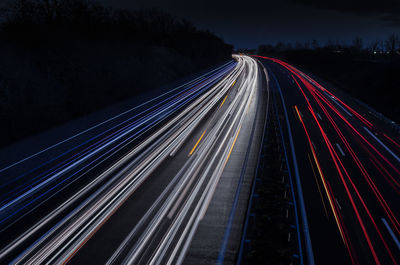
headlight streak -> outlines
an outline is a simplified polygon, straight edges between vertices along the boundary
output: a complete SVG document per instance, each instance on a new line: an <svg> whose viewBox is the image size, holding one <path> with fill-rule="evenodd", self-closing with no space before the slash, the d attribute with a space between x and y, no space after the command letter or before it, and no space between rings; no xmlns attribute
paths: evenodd
<svg viewBox="0 0 400 265"><path fill-rule="evenodd" d="M243 108L244 102L242 99L243 88L240 90L231 104L224 114L224 116L219 119L217 124L215 125L199 147L195 154L197 154L193 162L190 160L186 163L193 163L187 170L186 177L192 179L199 173L199 169L203 166L206 161L205 158L211 153L211 148L221 136L223 132L223 128L227 125L226 120L231 117L231 113L233 109L237 108L238 103L242 102L240 108ZM185 187L180 185L180 189L172 193L170 198L166 200L166 202L155 217L147 229L148 232L144 232L141 239L136 242L136 247L131 248L131 252L125 260L125 264L132 264L140 258L140 253L146 248L146 243L150 240L151 236L155 231L156 227L161 221L161 220L168 212L173 203L181 192L180 190ZM169 231L170 236L166 236L163 242L164 247L158 246L158 250L154 257L160 261L168 248L180 225L182 225L182 220L187 213L194 199L198 193L202 183L204 183L207 174L205 172L200 178L190 196L191 199L188 199L185 207L180 211L180 215L173 222L174 226ZM203 201L209 201L210 195L212 195L219 178L219 173L218 173L212 182L208 182L208 195L202 195ZM196 229L198 222L193 219L196 214L194 212L190 219L194 226L190 229ZM182 235L173 253L177 253L179 246L183 241L184 235ZM219 150L224 146L223 142L225 142L229 133L225 133L225 138L219 146ZM213 161L217 158L220 151L217 151L211 161ZM203 213L198 215L200 219L206 208L204 205L209 205L207 203L203 205ZM216 168L216 170L224 170L220 163ZM211 168L212 162L208 162L207 173ZM230 138L230 143L226 146L231 146L235 138ZM235 124L235 122L231 122L230 129L231 130ZM185 229L186 233L188 232L189 226L187 225ZM229 154L225 148L225 157ZM199 211L200 203L195 207ZM247 81L242 87L247 88ZM193 230L188 234L192 237ZM236 115L235 121L239 118ZM238 110L234 113L240 113ZM174 254L170 256L173 259ZM222 157L219 161L223 161ZM212 187L210 183L214 183ZM181 255L179 259L183 259ZM190 239L185 242L190 242ZM184 250L187 246L185 244ZM245 80L251 80L250 78ZM190 180L186 180L188 183Z"/></svg>
<svg viewBox="0 0 400 265"><path fill-rule="evenodd" d="M173 102L181 96L188 92L188 91L193 90L201 84L208 78L216 77L222 73L220 72L216 72L218 69L226 71L232 70L232 66L229 62L227 64L208 73L196 79L176 88L146 102L113 117L71 137L56 144L37 153L22 160L7 167L2 169L0 172L4 171L14 166L35 156L59 145L74 138L90 131L115 119L127 114L132 111L148 104L153 101L169 94L175 91L184 87L184 89L175 94L174 94L163 100L150 106L149 108L139 113L132 116L120 123L104 131L76 146L38 166L16 177L14 177L8 182L1 184L0 188L15 181L52 162L61 157L66 155L87 143L102 136L111 131L112 131L122 125L131 121L138 122L133 120L152 110L153 110L153 113L157 112L152 109L160 106L164 103L171 104L168 102ZM75 154L52 168L55 168L61 165L66 162L70 159L74 158L78 154ZM47 170L37 176L40 176L49 171ZM211 74L210 77L206 75ZM101 142L103 139L100 139ZM32 178L35 179L36 177Z"/></svg>
<svg viewBox="0 0 400 265"><path fill-rule="evenodd" d="M51 191L47 200L63 189L57 184L49 186L52 182L69 180L69 185L78 178L127 146L146 132L159 126L158 129L78 191L0 251L0 260L5 258L23 245L25 241L30 240L62 214L66 215L12 261L13 264L66 264L79 250L111 217L130 197L166 158L174 156L201 122L214 109L214 121L209 121L206 128L196 143L182 168L167 186L110 258L107 264L117 262L130 243L133 237L141 236L127 256L126 262L130 263L142 257L143 251L162 220L170 220L171 226L150 257L150 263L158 264L165 260L170 263L177 259L181 262L194 233L210 202L216 187L235 144L258 85L258 65L252 58L236 55L237 62L234 69L226 67L215 77L206 77L198 87L187 90L158 109L149 109L139 120L132 123L123 122L112 128L111 133L105 136L42 173L32 182L23 188L23 192L0 208L1 213L20 206L14 214L31 205L38 208L39 199ZM229 90L233 89L239 76L244 76L244 80L232 94L229 104L225 104ZM182 229L177 245L171 246L172 241ZM168 121L162 124L171 114L175 115ZM178 195L187 194L185 201ZM89 156L93 161L85 163ZM189 217L189 223L182 222ZM66 172L70 175L61 178ZM71 206L80 203L71 210ZM169 212L171 219L166 219Z"/></svg>
<svg viewBox="0 0 400 265"><path fill-rule="evenodd" d="M144 176L146 176L153 171L155 167L154 163L159 164L163 161L161 160L156 160L162 156L158 154L156 150L150 157L135 169L137 173L141 170L139 169L148 170L147 174L142 173L142 178L136 178L129 182L130 179L119 184L119 187L124 187L122 191L118 193L120 197L124 198L124 199L120 199L119 203L115 202L115 199L112 200L112 204L107 204L111 207L118 208L122 205L121 201L124 202L124 200L130 194L122 192L129 190L125 185L131 185L136 184L135 187L141 184L144 180ZM190 110L197 106L199 101L203 100L213 92L209 91L199 98L196 102L191 105L191 107L182 112L154 135L145 142L150 142L159 135L176 122ZM164 142L162 146L157 149L158 150L165 150L162 152L164 159L167 153L165 148L171 148L172 137L169 142ZM58 243L51 245L52 249L55 249L56 246L61 245L61 241L53 240ZM94 205L97 207L88 212L95 213L95 209L99 209L102 207L97 204ZM111 215L102 215L102 218L99 214L95 215L100 218L106 220L105 217L109 217ZM116 198L115 193L106 196L109 198ZM143 142L137 149L139 148L139 150L145 146L147 144ZM41 252L43 255L47 256L46 253L49 253L47 249ZM79 231L83 231L89 226L87 225ZM147 163L154 164L151 168ZM107 213L114 213L111 209ZM78 224L83 224L85 220L83 220ZM72 235L72 230L67 234ZM87 229L85 233L90 235ZM132 190L133 193L133 187L129 186ZM108 202L103 200L104 204ZM99 221L97 222L101 224L103 222ZM183 125L180 129L185 128ZM137 183L135 183L137 179L139 179ZM78 226L74 226L76 230ZM85 218L86 214L82 217ZM136 174L131 174L131 176ZM138 150L134 150L137 152ZM94 227L93 225L92 231Z"/></svg>
<svg viewBox="0 0 400 265"><path fill-rule="evenodd" d="M111 150L103 154L98 158L91 162L85 165L84 166L84 167L73 174L69 176L69 178L73 177L75 174L80 173L81 170L86 168L96 161L100 158L104 157L111 151L119 146L120 144L116 146ZM57 190L53 195L46 198L46 200L48 200L53 196L57 194L61 190ZM37 206L33 207L27 212L25 212L25 214L30 212L34 210L35 208L39 206L38 204ZM72 184L76 179L74 180L63 187L64 188L67 186ZM33 203L33 202L37 200L37 198L32 200L31 200L28 205ZM50 189L46 191L49 192L55 189L55 187L54 187ZM146 126L148 127L154 127L155 124L151 125ZM123 141L123 143L129 140L129 138ZM139 131L138 132L138 133L142 131L143 129ZM6 217L9 218L10 216L10 215ZM90 169L89 170L85 172L85 173L89 171ZM97 164L96 164L97 166L100 162ZM114 153L117 152L116 150ZM22 217L23 216L19 217L22 218ZM0 256L2 255L1 253ZM131 141L133 141L132 139ZM18 219L17 220L18 222Z"/></svg>
<svg viewBox="0 0 400 265"><path fill-rule="evenodd" d="M64 143L69 141L90 131L114 120L122 116L148 104L154 101L180 89L183 87L190 87L190 85L203 80L206 79L206 76L224 68L228 68L231 62L227 62L227 63L217 68L212 70L205 74L197 78L175 88L166 92L147 101L112 117L104 121L74 135L68 138L50 146L38 152L20 160L9 165L1 169L0 168L0 173L3 172L39 155ZM110 130L105 131L73 148L72 148L58 156L38 166L31 170L32 171L37 169L45 164L55 160L55 159L68 153L80 146L97 137L109 131Z"/></svg>
<svg viewBox="0 0 400 265"><path fill-rule="evenodd" d="M73 160L73 164L68 165L56 173L54 172L56 171L50 172L50 174L54 173L56 174L51 175L47 175L42 178L44 180L36 184L37 185L11 201L0 207L0 213L24 199L31 195L35 192L46 187L49 183L53 181L63 174L68 172L69 170L86 161L90 158L103 150L115 142L124 137L131 132L152 119L154 119L154 115L158 115L166 113L167 111L171 111L170 109L176 106L180 102L179 98L166 107L162 108L160 112L156 110L149 114L139 120L138 124L135 124L123 131L119 134L108 141L104 143L100 142L95 144L96 149L90 151L90 153L85 153ZM187 102L197 95L195 94L187 99L183 98ZM46 191L43 195L36 198L37 200L46 194ZM11 217L12 215L8 213L7 219ZM164 118L162 115L160 118ZM205 84L208 85L209 83Z"/></svg>
<svg viewBox="0 0 400 265"><path fill-rule="evenodd" d="M230 154L238 136L242 124L247 112L250 105L251 99L254 93L256 88L255 86L258 74L258 68L255 61L253 62L253 66L250 70L249 76L251 76L251 72L255 70L255 77L252 77L253 79L248 78L249 83L251 79L253 84L248 87L244 87L247 93L250 89L250 94L247 98L247 103L245 111L241 112L242 111L236 112L241 114L240 120L237 115L234 119L239 119L239 124L234 137L227 146L230 146L229 151L225 156L225 161L221 158L219 162L219 166L214 170L213 176L216 176L208 194L203 193L201 198L205 197L203 204L198 203L196 207L200 207L200 214L196 215L194 211L189 221L194 223L190 230L189 226L186 226L178 242L175 246L173 253L170 256L167 264L171 264L174 260L174 257L176 254L185 237L184 237L187 232L189 232L188 239L184 242L183 249L178 257L177 264L181 264L183 262L184 254L185 254L200 220L201 220L207 208L215 189L224 168L229 158ZM160 256L156 262L151 264L158 264L162 261ZM204 174L205 175L211 167L212 164L209 164L208 168ZM243 102L242 106L245 107L245 102ZM162 247L158 248L162 250Z"/></svg>

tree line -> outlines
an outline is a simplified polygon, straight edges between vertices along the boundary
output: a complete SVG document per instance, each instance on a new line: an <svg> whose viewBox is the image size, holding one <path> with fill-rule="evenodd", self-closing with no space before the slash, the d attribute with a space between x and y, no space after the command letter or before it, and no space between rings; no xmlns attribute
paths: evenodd
<svg viewBox="0 0 400 265"><path fill-rule="evenodd" d="M356 98L361 100L379 112L380 112L399 124L400 110L397 100L400 95L398 87L398 78L400 66L400 43L398 34L392 33L386 39L367 42L358 37L348 44L335 41L329 41L322 44L315 40L302 43L291 44L279 42L274 45L259 45L258 54L276 57L287 61L305 71L314 74L319 77Z"/></svg>
<svg viewBox="0 0 400 265"><path fill-rule="evenodd" d="M232 46L225 44L223 40L210 32L205 30L197 30L192 23L184 19L177 18L169 14L156 9L149 9L134 11L123 9L114 9L106 7L97 2L88 0L14 0L7 3L0 12L2 34L9 39L22 42L26 45L41 44L67 38L79 38L99 40L133 42L148 45L155 44L173 48L186 55L201 58L207 53L220 57L222 52L222 56L226 56L232 50Z"/></svg>
<svg viewBox="0 0 400 265"><path fill-rule="evenodd" d="M181 79L231 59L232 47L219 37L209 31L197 29L192 23L156 9L130 10L109 8L90 0L11 0L0 8L0 122L6 128L0 132L0 146L8 145L12 142L98 110L110 105L139 95L144 92L176 82Z"/></svg>
<svg viewBox="0 0 400 265"><path fill-rule="evenodd" d="M376 39L372 41L366 42L360 37L354 38L350 43L346 43L339 41L328 40L327 42L323 43L320 42L315 39L309 41L301 42L298 41L294 43L289 42L287 43L279 41L274 45L270 44L265 44L259 45L258 50L258 54L265 54L279 52L283 52L297 50L319 50L335 52L342 53L342 52L346 53L361 54L359 53L382 54L391 54L389 55L399 54L400 46L400 37L396 33L392 33L385 39Z"/></svg>

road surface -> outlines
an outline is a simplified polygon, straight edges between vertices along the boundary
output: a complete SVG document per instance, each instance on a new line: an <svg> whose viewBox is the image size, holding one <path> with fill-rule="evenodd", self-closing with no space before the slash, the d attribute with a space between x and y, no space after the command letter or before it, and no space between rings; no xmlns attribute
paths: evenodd
<svg viewBox="0 0 400 265"><path fill-rule="evenodd" d="M271 81L271 91L275 95L274 102L279 110L288 150L291 155L291 169L293 178L297 178L297 195L304 205L302 224L302 236L303 252L308 251L304 263L309 264L400 264L400 225L398 217L400 213L400 151L399 136L393 133L383 124L375 121L366 109L346 102L355 102L340 96L324 87L303 72L281 60L267 57L259 57L268 70Z"/></svg>

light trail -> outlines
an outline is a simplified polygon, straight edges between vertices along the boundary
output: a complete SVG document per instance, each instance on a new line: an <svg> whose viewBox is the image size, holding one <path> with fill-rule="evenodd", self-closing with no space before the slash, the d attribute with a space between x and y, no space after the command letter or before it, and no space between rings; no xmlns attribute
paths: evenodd
<svg viewBox="0 0 400 265"><path fill-rule="evenodd" d="M334 193L341 195L341 204L331 203L333 212L337 212L336 221L341 237L344 242L351 240L352 244L348 248L349 257L353 264L371 262L377 264L398 264L400 257L395 241L391 240L393 234L397 238L400 234L400 224L398 220L399 210L398 204L400 167L398 144L384 132L383 128L368 121L368 116L363 116L347 104L307 75L285 62L274 58L258 56L267 60L278 69L277 72L282 71L280 78L287 79L288 72L292 85L286 87L288 94L293 93L292 99L297 105L306 106L305 111L300 112L299 107L295 107L294 118L299 119L305 133L305 140L308 144L315 161L325 161L316 168L325 172L327 196ZM376 222L377 216L384 216L385 223ZM371 256L367 257L363 254L369 249ZM363 236L363 244L359 242L360 232ZM295 137L298 142L302 142L302 137ZM308 175L304 167L302 174ZM318 145L318 153L313 151ZM332 165L337 171L332 171ZM356 221L359 226L353 226ZM314 203L308 202L309 206ZM303 181L307 183L306 177Z"/></svg>
<svg viewBox="0 0 400 265"><path fill-rule="evenodd" d="M249 109L254 108L255 95L259 87L259 67L254 59L246 56L234 56L235 61L227 64L183 86L146 103L147 109L135 113L133 108L50 147L55 147L110 123L110 127L52 159L17 177L19 181L32 176L26 183L18 183L0 205L0 213L5 230L24 220L35 209L39 209L63 194L69 194L59 204L31 224L28 228L0 249L0 260L7 260L13 264L65 264L72 260L87 243L120 211L121 207L131 202L133 196L148 183L157 170L173 157L180 157L181 151L189 154L180 163L180 169L152 203L115 251L110 256L107 264L124 263L130 264L145 260L152 264L181 263L194 234L209 205L219 181L234 148L246 119L256 119L249 114ZM197 142L186 152L188 140L202 125L204 129ZM88 182L83 182L83 176L87 177L89 171L101 171ZM82 182L76 191L66 193L67 188ZM25 159L32 159L49 149L45 149ZM14 185L12 181L3 183L3 187ZM162 229L169 222L169 230ZM22 160L9 167L18 166Z"/></svg>

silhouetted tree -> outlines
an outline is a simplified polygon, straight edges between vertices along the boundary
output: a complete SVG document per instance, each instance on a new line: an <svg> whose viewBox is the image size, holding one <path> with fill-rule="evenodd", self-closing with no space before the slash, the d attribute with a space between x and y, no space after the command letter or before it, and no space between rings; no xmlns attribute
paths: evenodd
<svg viewBox="0 0 400 265"><path fill-rule="evenodd" d="M312 50L313 48L314 50L319 48L319 44L317 40L315 39L313 39L311 43Z"/></svg>
<svg viewBox="0 0 400 265"><path fill-rule="evenodd" d="M395 33L391 33L385 42L385 46L386 50L390 53L394 53L398 48L399 44L399 38Z"/></svg>
<svg viewBox="0 0 400 265"><path fill-rule="evenodd" d="M309 41L305 41L304 44L304 48L306 49L310 49L311 47L311 42Z"/></svg>
<svg viewBox="0 0 400 265"><path fill-rule="evenodd" d="M363 41L361 37L356 37L352 42L351 48L354 52L359 53L362 51L363 47Z"/></svg>
<svg viewBox="0 0 400 265"><path fill-rule="evenodd" d="M369 46L369 50L373 53L379 52L378 51L380 42L377 38L376 40L370 42Z"/></svg>
<svg viewBox="0 0 400 265"><path fill-rule="evenodd" d="M278 51L282 51L286 49L286 46L283 42L279 41L278 41L275 46L275 50Z"/></svg>
<svg viewBox="0 0 400 265"><path fill-rule="evenodd" d="M332 51L337 50L337 48L335 42L332 40L328 40L325 45L324 48L329 50Z"/></svg>
<svg viewBox="0 0 400 265"><path fill-rule="evenodd" d="M300 50L300 49L304 49L304 46L301 42L297 41L296 41L295 45L295 49Z"/></svg>

